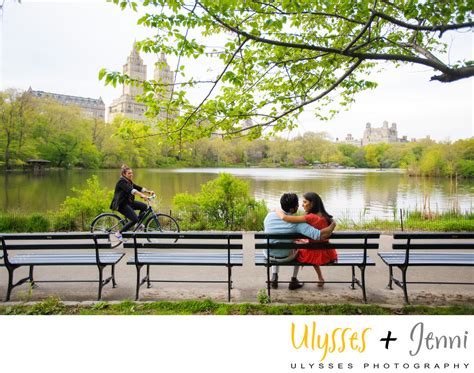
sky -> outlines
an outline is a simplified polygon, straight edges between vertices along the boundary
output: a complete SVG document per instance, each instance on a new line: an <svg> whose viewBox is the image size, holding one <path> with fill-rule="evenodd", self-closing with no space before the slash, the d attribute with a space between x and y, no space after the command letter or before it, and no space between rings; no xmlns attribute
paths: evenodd
<svg viewBox="0 0 474 373"><path fill-rule="evenodd" d="M104 0L60 1L22 0L21 4L6 0L0 19L0 90L11 88L38 90L94 98L102 97L107 106L121 95L121 87L113 88L98 80L98 71L104 67L111 70L121 71L134 42L151 35L151 30L135 24L140 15L129 10L121 11L119 7ZM350 108L328 122L317 120L309 107L300 117L300 127L286 135L290 137L307 131L326 132L333 139L344 139L349 132L356 138L361 138L368 121L373 127L380 127L384 121L397 124L399 137L418 138L430 137L438 141L453 141L474 136L473 110L474 92L474 78L447 84L428 80L434 73L428 68L417 66L404 66L397 69L388 65L382 73L374 73L371 78L379 83L378 88L356 95L356 101ZM473 59L474 40L472 32L449 34L450 48L450 60ZM152 78L153 66L157 56L141 54L148 67L148 78ZM168 57L171 67L177 62L172 57ZM200 67L187 65L191 69Z"/></svg>

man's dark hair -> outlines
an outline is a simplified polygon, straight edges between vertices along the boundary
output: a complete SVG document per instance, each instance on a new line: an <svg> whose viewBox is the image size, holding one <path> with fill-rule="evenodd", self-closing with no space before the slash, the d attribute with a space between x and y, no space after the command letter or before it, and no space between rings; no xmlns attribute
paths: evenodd
<svg viewBox="0 0 474 373"><path fill-rule="evenodd" d="M281 206L282 210L288 213L293 208L297 209L299 204L298 200L298 196L294 193L286 193L281 196L280 201Z"/></svg>

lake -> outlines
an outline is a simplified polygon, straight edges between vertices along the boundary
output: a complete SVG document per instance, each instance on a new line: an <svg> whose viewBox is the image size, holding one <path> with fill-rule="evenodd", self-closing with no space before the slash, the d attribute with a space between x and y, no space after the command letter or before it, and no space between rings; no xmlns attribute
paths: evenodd
<svg viewBox="0 0 474 373"><path fill-rule="evenodd" d="M171 210L173 195L184 192L195 193L199 191L202 184L217 177L220 172L230 173L243 180L249 182L251 192L255 198L266 200L268 207L278 207L281 193L291 191L300 195L307 191L314 191L321 195L328 211L336 217L349 219L392 218L398 209L421 210L429 208L433 211L444 211L456 208L462 211L473 211L474 201L474 180L460 180L456 183L448 179L408 177L402 170L342 169L313 169L209 168L186 169L135 169L135 182L155 191L159 198L160 209L166 211ZM109 189L113 188L119 176L119 170L48 170L41 176L21 172L1 173L0 178L3 188L0 194L0 205L3 211L18 210L28 212L39 212L58 209L67 195L72 196L71 188L85 188L87 178L97 175L102 185Z"/></svg>

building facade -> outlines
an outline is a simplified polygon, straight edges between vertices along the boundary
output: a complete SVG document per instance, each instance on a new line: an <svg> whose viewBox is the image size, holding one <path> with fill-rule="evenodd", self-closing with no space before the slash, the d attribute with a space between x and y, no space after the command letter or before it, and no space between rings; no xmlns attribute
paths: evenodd
<svg viewBox="0 0 474 373"><path fill-rule="evenodd" d="M74 105L80 107L84 115L88 117L96 119L105 120L105 105L101 97L97 99L75 96L54 93L42 91L38 91L34 90L30 87L28 90L28 93L37 98L44 99L52 99L64 105Z"/></svg>
<svg viewBox="0 0 474 373"><path fill-rule="evenodd" d="M389 128L388 122L384 120L382 127L377 128L373 128L370 123L367 123L362 139L355 139L351 134L347 134L346 138L339 142L358 146L365 146L370 144L385 143L397 143L401 142L404 143L408 142L407 136L405 136L398 138L397 124L393 123Z"/></svg>
<svg viewBox="0 0 474 373"><path fill-rule="evenodd" d="M384 121L381 128L372 128L370 123L367 123L362 140L362 144L363 146L371 144L381 143L394 143L399 142L398 138L398 134L397 127L396 123L392 123L391 127L389 127L388 122Z"/></svg>
<svg viewBox="0 0 474 373"><path fill-rule="evenodd" d="M122 95L117 99L113 101L109 108L108 118L108 122L112 122L116 116L121 115L134 120L145 120L144 114L146 110L146 105L135 101L136 96L143 93L143 89L141 86L133 85L128 83L123 85ZM127 75L131 78L142 82L146 80L147 76L147 68L139 54L134 43L134 45L125 65L123 65L123 73Z"/></svg>
<svg viewBox="0 0 474 373"><path fill-rule="evenodd" d="M362 144L362 140L358 139L355 139L352 134L347 134L346 138L341 142L347 144L348 144L356 146L361 146Z"/></svg>
<svg viewBox="0 0 474 373"><path fill-rule="evenodd" d="M122 95L117 99L113 101L109 108L108 121L111 122L116 116L121 115L134 120L142 121L146 120L145 113L147 109L146 105L136 101L136 96L143 94L143 87L130 84L124 84ZM155 66L153 77L156 82L163 84L164 90L163 94L157 94L156 98L161 100L166 96L170 97L172 93L172 86L174 79L173 74L166 60L165 56L162 52ZM147 79L147 67L140 56L135 44L134 45L131 52L127 59L126 63L123 67L123 73L135 80L142 82ZM176 119L177 113L168 109L164 106L160 111L157 120L164 120L168 118Z"/></svg>

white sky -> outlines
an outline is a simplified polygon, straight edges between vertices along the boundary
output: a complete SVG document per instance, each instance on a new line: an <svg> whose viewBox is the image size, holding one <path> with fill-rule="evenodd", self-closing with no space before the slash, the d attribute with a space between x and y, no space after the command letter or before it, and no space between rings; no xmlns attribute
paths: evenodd
<svg viewBox="0 0 474 373"><path fill-rule="evenodd" d="M136 24L138 14L129 10L121 11L119 7L104 0L60 1L23 0L21 5L7 0L0 21L0 89L13 88L27 89L30 85L33 89L94 98L101 96L107 106L121 94L121 88L106 87L103 82L98 80L98 72L102 67L121 71L134 41L150 35L150 30ZM382 73L374 74L380 87L356 96L356 101L347 112L343 112L329 122L322 122L314 118L309 107L300 118L301 126L292 135L310 130L327 132L334 138L344 139L347 133L352 133L355 138L361 138L367 122L379 128L384 120L397 123L399 137L407 135L409 139L429 136L437 140L453 140L472 137L474 133L473 114L474 78L447 84L428 81L433 74L430 69L418 66L405 66L396 70L392 66ZM473 60L474 39L472 32L456 33L450 51L450 58L453 62L461 58ZM156 56L141 54L148 68L148 77L151 78ZM171 68L176 61L169 56Z"/></svg>

